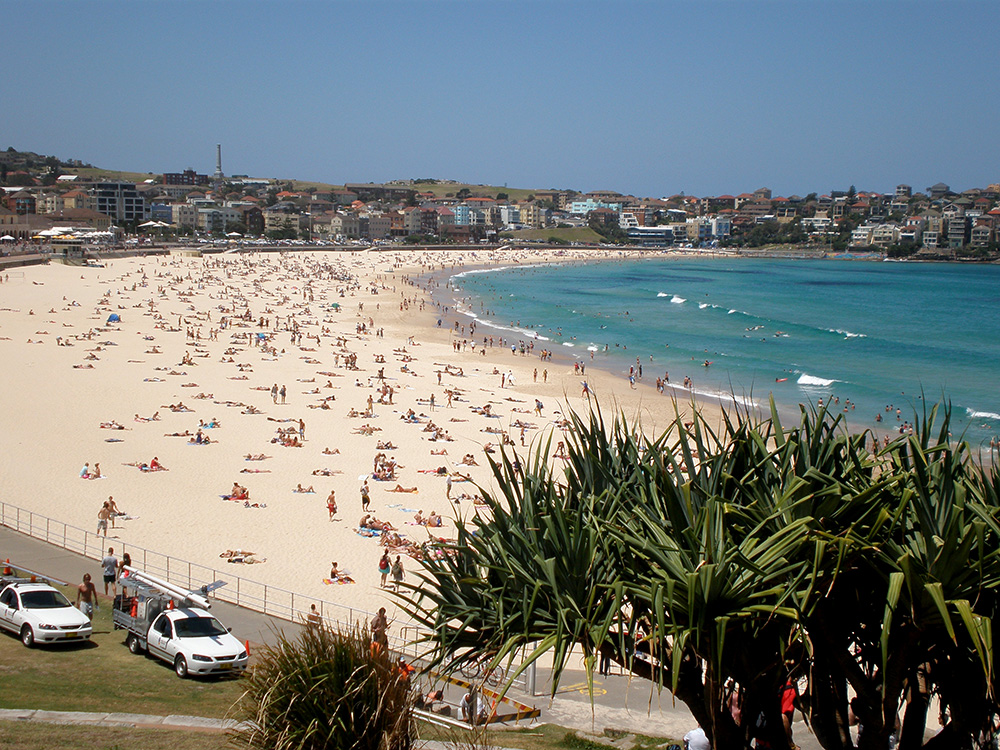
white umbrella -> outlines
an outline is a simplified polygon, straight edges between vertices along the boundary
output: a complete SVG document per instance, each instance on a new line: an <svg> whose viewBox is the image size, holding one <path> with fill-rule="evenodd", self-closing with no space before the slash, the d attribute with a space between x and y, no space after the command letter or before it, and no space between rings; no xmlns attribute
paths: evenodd
<svg viewBox="0 0 1000 750"><path fill-rule="evenodd" d="M237 232L232 232L225 235L228 237L240 237L244 236L241 233Z"/></svg>
<svg viewBox="0 0 1000 750"><path fill-rule="evenodd" d="M162 226L160 222L151 220L141 224L137 226L140 228L151 227L158 227Z"/></svg>
<svg viewBox="0 0 1000 750"><path fill-rule="evenodd" d="M12 241L16 238L8 234L1 237L0 236L0 240L5 241Z"/></svg>

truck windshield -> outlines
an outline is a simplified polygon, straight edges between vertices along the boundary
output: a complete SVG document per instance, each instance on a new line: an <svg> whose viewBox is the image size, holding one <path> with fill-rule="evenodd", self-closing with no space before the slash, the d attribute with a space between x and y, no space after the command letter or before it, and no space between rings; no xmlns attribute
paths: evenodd
<svg viewBox="0 0 1000 750"><path fill-rule="evenodd" d="M65 596L59 592L53 590L51 591L26 591L21 594L21 598L24 608L29 609L44 609L70 607L72 606Z"/></svg>
<svg viewBox="0 0 1000 750"><path fill-rule="evenodd" d="M207 617L189 617L191 618L179 619L174 622L175 631L178 638L189 638L224 635L228 632L215 618Z"/></svg>

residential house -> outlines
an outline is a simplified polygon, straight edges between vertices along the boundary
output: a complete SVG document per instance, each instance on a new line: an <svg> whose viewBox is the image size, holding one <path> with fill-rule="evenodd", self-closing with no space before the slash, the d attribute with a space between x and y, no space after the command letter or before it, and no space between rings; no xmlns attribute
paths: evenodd
<svg viewBox="0 0 1000 750"><path fill-rule="evenodd" d="M350 212L338 213L331 217L330 226L330 230L331 236L338 236L346 238L360 238L360 223L357 214Z"/></svg>
<svg viewBox="0 0 1000 750"><path fill-rule="evenodd" d="M947 184L939 183L927 188L927 192L931 199L932 200L937 200L944 197L951 192L950 188Z"/></svg>
<svg viewBox="0 0 1000 750"><path fill-rule="evenodd" d="M80 189L74 189L62 194L63 208L87 208L96 210L96 202L88 192Z"/></svg>
<svg viewBox="0 0 1000 750"><path fill-rule="evenodd" d="M850 245L856 247L866 247L872 245L872 234L876 227L873 225L862 225L852 231Z"/></svg>
<svg viewBox="0 0 1000 750"><path fill-rule="evenodd" d="M372 240L378 240L390 237L392 232L392 221L390 215L382 212L368 213L368 238Z"/></svg>
<svg viewBox="0 0 1000 750"><path fill-rule="evenodd" d="M37 213L35 196L27 190L19 190L7 194L4 199L5 204L7 208L16 214L22 216Z"/></svg>
<svg viewBox="0 0 1000 750"><path fill-rule="evenodd" d="M64 209L64 204L61 193L57 192L43 191L36 196L36 213L43 214L51 214Z"/></svg>
<svg viewBox="0 0 1000 750"><path fill-rule="evenodd" d="M437 219L435 222L435 234L442 234L448 229L446 228L455 226L455 212L446 206L439 206L433 210L437 213ZM519 220L516 218L510 224L516 224ZM511 206L504 207L510 209Z"/></svg>
<svg viewBox="0 0 1000 750"><path fill-rule="evenodd" d="M978 224L972 228L970 235L970 240L969 244L974 248L979 249L985 249L995 240L996 234L994 227L984 224Z"/></svg>
<svg viewBox="0 0 1000 750"><path fill-rule="evenodd" d="M186 203L179 203L170 205L171 213L170 223L178 228L185 227L192 230L195 226L197 217L197 206Z"/></svg>
<svg viewBox="0 0 1000 750"><path fill-rule="evenodd" d="M947 239L948 247L953 249L962 247L968 243L969 239L969 220L963 215L961 216L954 216L947 221Z"/></svg>
<svg viewBox="0 0 1000 750"><path fill-rule="evenodd" d="M899 242L900 234L900 227L896 224L891 222L887 222L878 225L871 231L870 244L884 248Z"/></svg>

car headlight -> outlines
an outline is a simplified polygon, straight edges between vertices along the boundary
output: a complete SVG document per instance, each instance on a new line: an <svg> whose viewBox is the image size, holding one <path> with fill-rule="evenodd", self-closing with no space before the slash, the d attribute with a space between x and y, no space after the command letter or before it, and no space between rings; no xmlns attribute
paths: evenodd
<svg viewBox="0 0 1000 750"><path fill-rule="evenodd" d="M243 651L242 651L238 657L238 659L243 660L241 659L245 659L249 656L245 650Z"/></svg>
<svg viewBox="0 0 1000 750"><path fill-rule="evenodd" d="M39 624L38 627L41 630L56 630L59 628L55 625L47 624Z"/></svg>
<svg viewBox="0 0 1000 750"><path fill-rule="evenodd" d="M192 660L205 662L209 662L213 661L212 657L198 654L192 654Z"/></svg>

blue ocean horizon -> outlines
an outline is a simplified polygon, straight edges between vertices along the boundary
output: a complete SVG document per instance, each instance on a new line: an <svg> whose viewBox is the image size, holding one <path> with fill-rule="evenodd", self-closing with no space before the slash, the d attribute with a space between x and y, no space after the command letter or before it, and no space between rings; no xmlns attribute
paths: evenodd
<svg viewBox="0 0 1000 750"><path fill-rule="evenodd" d="M994 265L726 258L665 257L531 265L459 273L450 279L458 310L478 319L482 334L490 327L512 341L536 339L535 347L557 350L626 378L639 359L646 384L667 373L674 389L688 376L698 397L766 406L770 394L784 411L822 401L839 411L846 407L851 430L871 428L891 432L938 401L951 401L953 436L963 435L975 450L1000 434L1000 398L996 374L1000 365L1000 268Z"/></svg>

